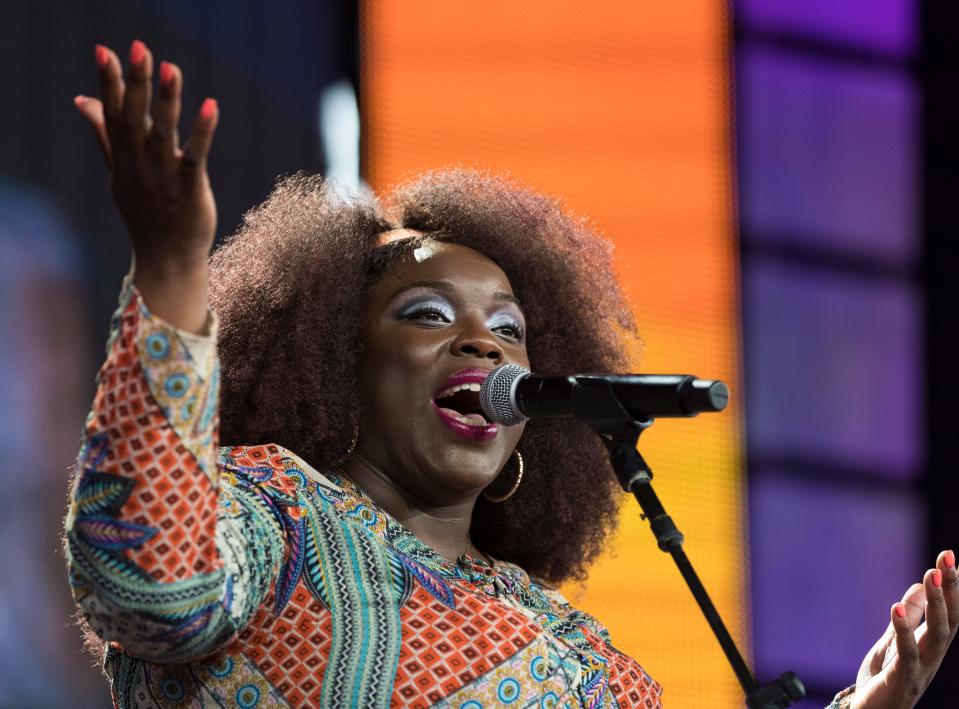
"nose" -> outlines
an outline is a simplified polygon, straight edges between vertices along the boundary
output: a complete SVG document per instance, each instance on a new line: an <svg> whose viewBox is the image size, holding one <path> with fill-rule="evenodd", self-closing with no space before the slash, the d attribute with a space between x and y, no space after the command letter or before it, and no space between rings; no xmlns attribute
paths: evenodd
<svg viewBox="0 0 959 709"><path fill-rule="evenodd" d="M452 353L456 356L473 357L490 361L498 365L502 362L504 354L500 343L494 335L485 327L465 327L454 340L451 346Z"/></svg>

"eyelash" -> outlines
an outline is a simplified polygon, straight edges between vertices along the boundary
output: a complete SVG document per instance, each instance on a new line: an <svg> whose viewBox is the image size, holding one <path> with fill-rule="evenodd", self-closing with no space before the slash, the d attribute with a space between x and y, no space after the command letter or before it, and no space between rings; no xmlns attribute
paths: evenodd
<svg viewBox="0 0 959 709"><path fill-rule="evenodd" d="M401 318L408 321L421 320L434 323L439 321L434 319L426 319L426 316L438 316L444 322L450 322L449 316L444 311L437 307L430 305L425 305L416 308L403 314ZM521 325L516 322L507 322L495 327L491 330L500 334L499 331L505 329L511 332L502 336L521 342L524 336L524 331Z"/></svg>
<svg viewBox="0 0 959 709"><path fill-rule="evenodd" d="M402 314L401 318L405 320L416 320L423 319L426 315L439 316L445 322L449 322L449 318L448 314L438 307L430 305L424 305ZM429 322L438 322L435 320L429 320Z"/></svg>
<svg viewBox="0 0 959 709"><path fill-rule="evenodd" d="M504 323L493 328L494 333L505 328L509 330L513 333L505 336L517 341L522 341L524 334L523 329L517 322L511 322L507 323Z"/></svg>

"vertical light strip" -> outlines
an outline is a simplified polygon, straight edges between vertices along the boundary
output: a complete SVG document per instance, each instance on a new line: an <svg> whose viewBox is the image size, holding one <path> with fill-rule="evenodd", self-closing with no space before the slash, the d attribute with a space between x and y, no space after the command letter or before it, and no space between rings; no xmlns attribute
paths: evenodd
<svg viewBox="0 0 959 709"><path fill-rule="evenodd" d="M724 3L690 0L669 4L620 0L590 4L536 0L519 3L453 3L436 0L364 0L361 24L365 176L377 191L420 170L460 163L508 173L541 190L563 197L572 210L589 216L616 243L618 271L634 304L646 345L637 370L691 374L727 380L735 395L726 413L681 421L659 421L646 435L641 448L657 474L656 489L687 538L687 550L737 640L745 647L747 615L739 375L738 268L731 202L727 18ZM571 600L606 623L617 646L640 661L666 688L665 702L670 708L742 706L742 698L734 677L672 561L658 549L633 500L624 498L621 528L585 585L564 588Z"/></svg>

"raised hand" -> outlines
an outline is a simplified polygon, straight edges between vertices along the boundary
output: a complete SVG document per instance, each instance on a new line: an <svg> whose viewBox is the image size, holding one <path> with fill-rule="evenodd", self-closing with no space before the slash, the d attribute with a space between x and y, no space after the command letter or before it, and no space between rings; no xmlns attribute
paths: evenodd
<svg viewBox="0 0 959 709"><path fill-rule="evenodd" d="M901 601L892 606L890 623L886 631L869 652L861 665L851 706L856 709L908 709L914 706L933 678L959 627L959 578L957 574L955 556L951 550L939 554L935 568L926 572L922 584L918 583L909 588Z"/></svg>
<svg viewBox="0 0 959 709"><path fill-rule="evenodd" d="M218 118L217 102L209 98L204 101L187 140L181 147L177 130L181 107L182 75L177 65L162 61L156 100L152 100L154 59L146 45L136 39L131 46L125 79L119 59L109 48L98 44L94 53L100 79L102 100L81 95L73 100L83 116L91 123L108 168L113 198L128 228L135 257L134 280L153 312L182 329L200 332L206 323L207 258L215 236L216 207L207 172L207 159Z"/></svg>

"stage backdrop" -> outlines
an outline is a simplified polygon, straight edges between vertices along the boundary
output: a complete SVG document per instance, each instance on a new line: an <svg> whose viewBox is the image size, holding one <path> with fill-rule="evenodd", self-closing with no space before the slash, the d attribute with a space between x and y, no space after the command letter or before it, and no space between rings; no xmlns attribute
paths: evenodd
<svg viewBox="0 0 959 709"><path fill-rule="evenodd" d="M417 171L459 163L507 172L538 189L562 197L572 210L587 215L615 242L617 270L634 304L646 349L633 367L642 372L690 373L729 382L734 396L727 412L688 420L658 422L645 436L642 449L655 472L658 493L686 536L688 552L737 640L746 651L748 617L742 448L737 252L731 204L728 21L723 2L688 0L665 4L619 0L601 3L531 0L521 3L453 3L436 0L366 1L361 5L361 73L365 174L377 191ZM572 601L604 621L618 647L635 658L667 688L664 700L670 708L742 706L742 698L733 675L671 559L659 550L633 499L623 499L620 530L584 585L563 588Z"/></svg>

